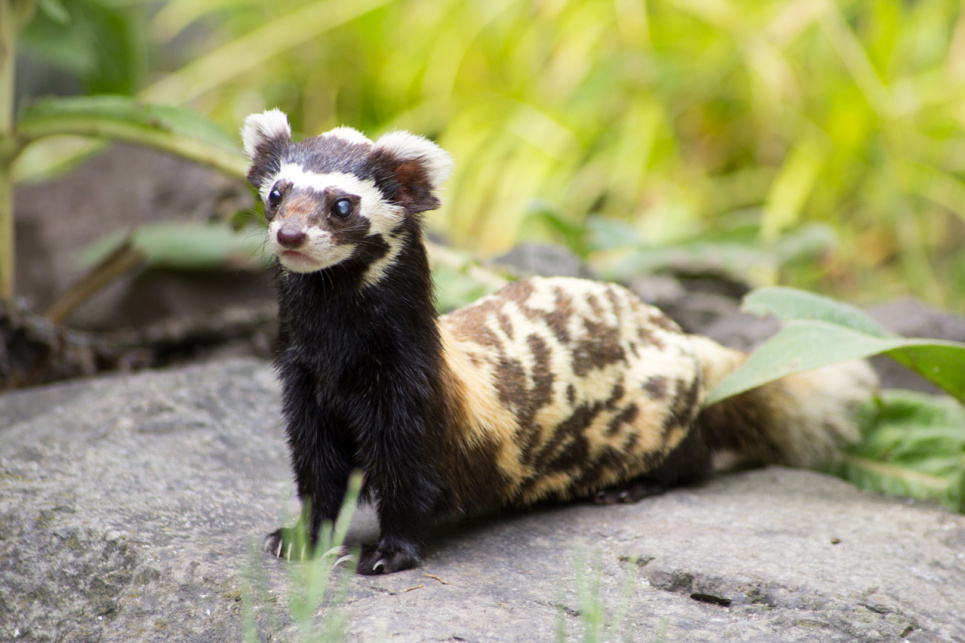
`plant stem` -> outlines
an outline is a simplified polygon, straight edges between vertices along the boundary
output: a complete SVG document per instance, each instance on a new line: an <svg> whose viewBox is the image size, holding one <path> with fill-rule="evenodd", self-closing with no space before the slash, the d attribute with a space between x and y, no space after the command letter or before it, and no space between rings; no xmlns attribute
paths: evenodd
<svg viewBox="0 0 965 643"><path fill-rule="evenodd" d="M0 166L0 301L12 301L14 296L14 235L13 212L13 187L12 162L3 162Z"/></svg>
<svg viewBox="0 0 965 643"><path fill-rule="evenodd" d="M0 149L5 148L13 138L15 48L18 22L14 6L16 0L0 0ZM14 295L14 242L12 158L4 154L0 159L0 300L11 301Z"/></svg>
<svg viewBox="0 0 965 643"><path fill-rule="evenodd" d="M15 83L16 41L19 28L27 22L32 15L35 5L34 0L0 0L0 301L12 301L15 289L14 270L15 263L13 182L13 163L18 147L15 140Z"/></svg>

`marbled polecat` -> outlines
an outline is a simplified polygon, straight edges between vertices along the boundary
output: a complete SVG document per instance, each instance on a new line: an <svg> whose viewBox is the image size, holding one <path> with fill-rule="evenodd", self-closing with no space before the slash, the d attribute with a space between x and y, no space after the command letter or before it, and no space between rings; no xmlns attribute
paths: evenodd
<svg viewBox="0 0 965 643"><path fill-rule="evenodd" d="M853 407L869 397L876 380L865 363L850 363L787 378L701 410L706 393L745 357L702 336L685 335L671 320L618 285L566 278L537 278L515 282L469 306L440 317L435 312L431 274L423 238L422 213L440 206L438 191L452 169L449 155L429 140L404 132L391 133L374 142L347 127L295 143L285 114L272 110L247 117L241 134L251 165L248 178L264 200L270 250L277 256L280 325L276 364L283 386L283 408L298 494L307 510L313 544L324 521L336 518L352 469L364 472L363 497L376 504L381 532L377 545L364 547L356 571L367 574L392 572L417 566L430 526L442 519L529 505L544 499L595 497L599 501L630 501L709 474L715 455L729 452L745 462L816 465L857 436L851 417ZM267 537L267 549L283 556L285 549L281 530Z"/></svg>

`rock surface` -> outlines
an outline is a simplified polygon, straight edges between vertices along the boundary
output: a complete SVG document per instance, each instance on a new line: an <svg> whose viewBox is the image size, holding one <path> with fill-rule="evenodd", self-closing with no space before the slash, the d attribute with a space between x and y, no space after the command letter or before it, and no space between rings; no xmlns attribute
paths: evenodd
<svg viewBox="0 0 965 643"><path fill-rule="evenodd" d="M453 641L555 640L559 632L576 639L599 621L606 640L663 641L965 641L965 518L930 505L861 492L836 479L818 473L770 468L721 477L701 487L682 489L630 506L602 507L586 504L550 506L440 529L422 568L386 577L349 577L344 609L350 640ZM305 565L280 562L258 551L259 540L294 506L284 438L278 422L278 386L268 365L254 360L228 360L189 368L124 377L107 377L0 396L0 641L240 641L246 631L262 640L300 640L288 599L304 588L292 576ZM371 539L377 528L370 512L358 513L349 540ZM318 610L320 628L335 611Z"/></svg>

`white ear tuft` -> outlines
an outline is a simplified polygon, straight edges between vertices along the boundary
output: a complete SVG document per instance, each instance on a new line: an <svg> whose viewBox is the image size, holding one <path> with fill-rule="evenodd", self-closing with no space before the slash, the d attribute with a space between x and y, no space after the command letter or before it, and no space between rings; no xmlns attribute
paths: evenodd
<svg viewBox="0 0 965 643"><path fill-rule="evenodd" d="M358 130L347 126L340 126L324 134L324 136L331 136L336 137L350 144L361 144L372 145L372 141Z"/></svg>
<svg viewBox="0 0 965 643"><path fill-rule="evenodd" d="M245 120L241 130L241 134L245 152L249 159L254 159L259 146L273 139L281 137L290 140L291 136L291 129L286 114L276 108L261 113L249 115Z"/></svg>
<svg viewBox="0 0 965 643"><path fill-rule="evenodd" d="M400 160L410 160L419 162L425 170L433 191L437 189L450 177L453 166L452 158L447 152L433 142L423 137L415 135L405 131L394 131L383 136L375 143L376 150L383 150Z"/></svg>

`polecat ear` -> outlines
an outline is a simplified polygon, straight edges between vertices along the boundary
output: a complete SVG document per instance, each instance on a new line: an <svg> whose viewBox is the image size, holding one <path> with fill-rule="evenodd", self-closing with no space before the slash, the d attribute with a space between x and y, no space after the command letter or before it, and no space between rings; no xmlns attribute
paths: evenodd
<svg viewBox="0 0 965 643"><path fill-rule="evenodd" d="M291 142L291 129L286 115L278 109L271 109L259 114L249 115L245 120L241 130L241 134L245 153L253 161L247 176L249 182L259 190L265 177L280 170L281 153Z"/></svg>
<svg viewBox="0 0 965 643"><path fill-rule="evenodd" d="M403 131L396 131L381 137L374 145L370 158L377 187L390 200L402 206L412 214L438 208L441 202L436 193L451 173L453 163L449 154L437 145L425 138Z"/></svg>

